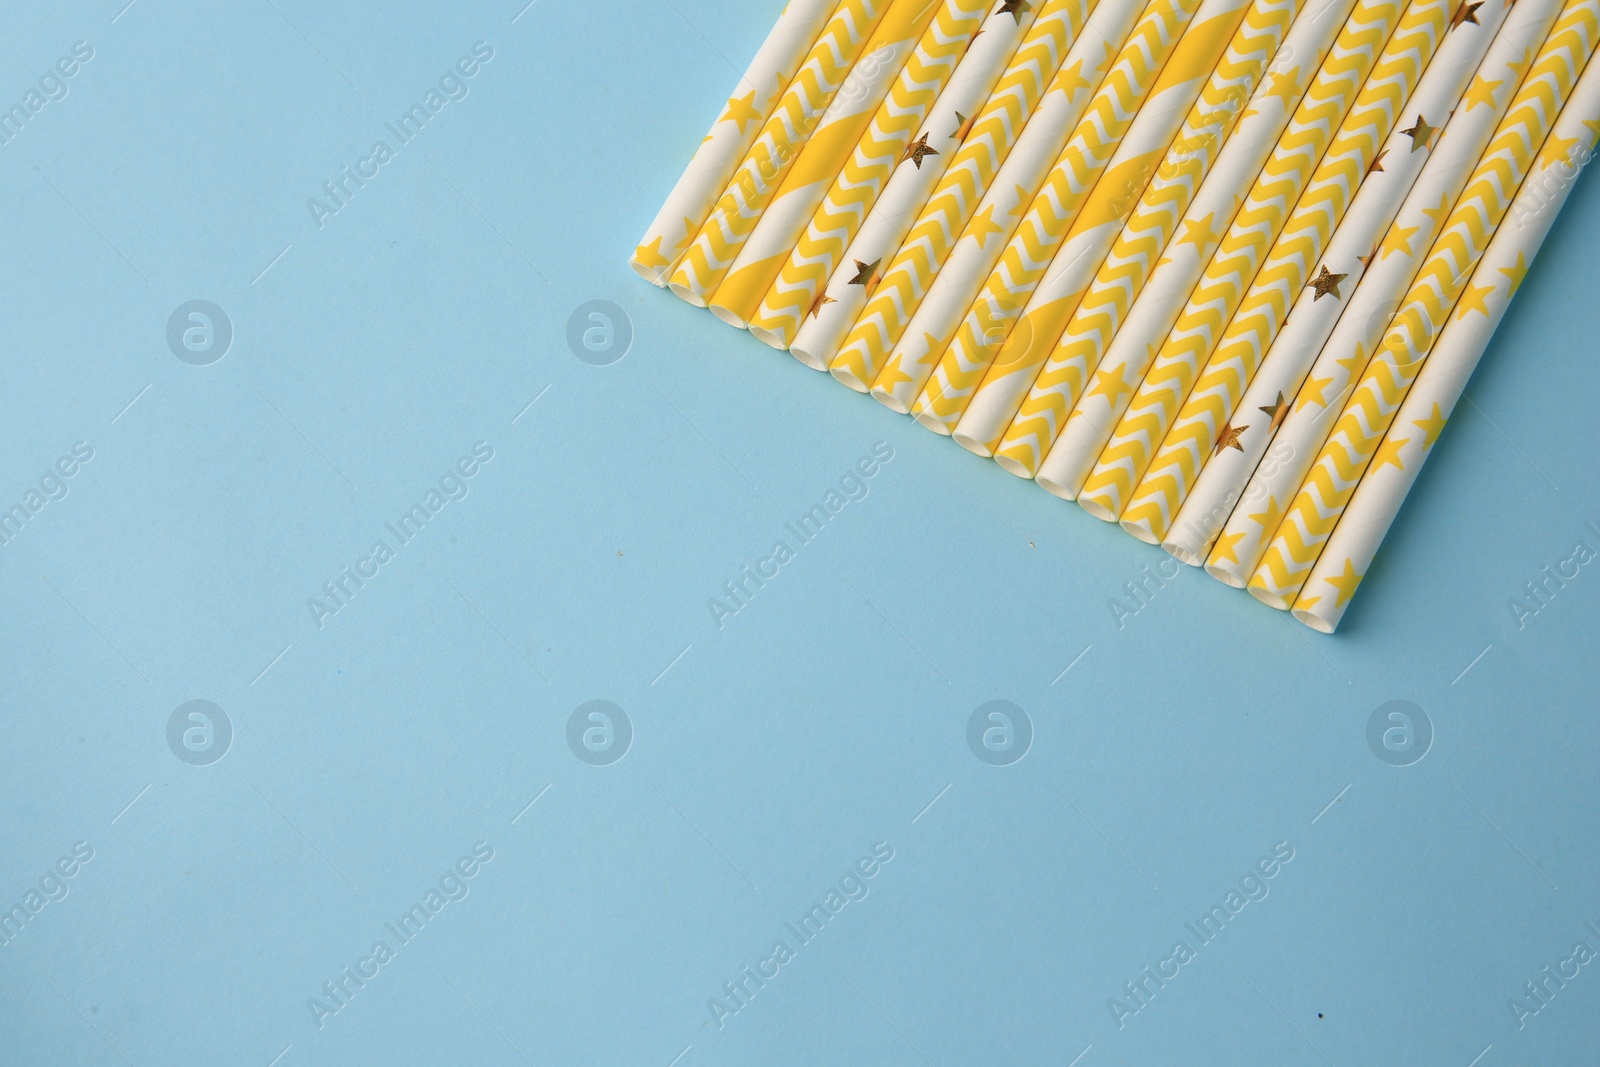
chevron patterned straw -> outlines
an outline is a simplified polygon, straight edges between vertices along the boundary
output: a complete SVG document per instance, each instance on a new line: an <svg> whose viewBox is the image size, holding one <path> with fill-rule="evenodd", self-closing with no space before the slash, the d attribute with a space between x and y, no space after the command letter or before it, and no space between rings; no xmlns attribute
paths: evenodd
<svg viewBox="0 0 1600 1067"><path fill-rule="evenodd" d="M1076 76L1063 80L1061 69L1096 5L1096 0L1049 0L1037 19L930 199L829 365L830 373L852 388L865 392L870 388L943 263L1034 114L1052 90L1061 89L1070 99Z"/></svg>
<svg viewBox="0 0 1600 1067"><path fill-rule="evenodd" d="M872 395L894 411L909 412L939 357L1010 238L1095 95L1142 12L1171 4L1169 0L1126 0L1102 0L1083 35L1069 53L1051 93L1047 94L961 235L955 243L873 385Z"/></svg>
<svg viewBox="0 0 1600 1067"><path fill-rule="evenodd" d="M1590 61L1545 143L1533 170L1522 184L1509 212L1517 225L1501 225L1478 265L1466 292L1477 295L1461 300L1408 393L1373 464L1368 468L1292 609L1294 618L1326 634L1336 630L1357 588L1529 268L1576 179L1579 168L1592 159L1600 127L1600 65Z"/></svg>
<svg viewBox="0 0 1600 1067"><path fill-rule="evenodd" d="M806 226L860 144L872 137L870 126L934 18L953 0L893 0L849 75L779 185L707 306L728 324L744 328L804 232ZM961 49L970 37L970 31L957 39Z"/></svg>
<svg viewBox="0 0 1600 1067"><path fill-rule="evenodd" d="M812 369L826 370L875 288L882 269L891 260L962 147L1035 20L1035 11L1018 9L1012 13L997 9L985 22L922 124L922 132L907 148L893 174L834 269L833 276L816 285L788 351ZM869 384L842 379L864 393Z"/></svg>
<svg viewBox="0 0 1600 1067"><path fill-rule="evenodd" d="M1118 149L1199 5L1199 0L1156 0L1144 10L1044 179L1003 247L996 241L997 259L971 288L950 286L943 291L944 306L966 310L953 335L937 330L935 335L949 340L944 352L928 352L937 361L911 412L923 426L949 435L1017 316L1044 275L1067 232Z"/></svg>
<svg viewBox="0 0 1600 1067"><path fill-rule="evenodd" d="M1259 601L1284 609L1291 607L1362 476L1458 300L1468 312L1479 307L1489 290L1467 288L1475 269L1591 54L1600 31L1600 0L1574 0L1566 8L1419 271L1418 275L1300 490L1286 512L1273 541L1247 588Z"/></svg>
<svg viewBox="0 0 1600 1067"><path fill-rule="evenodd" d="M689 164L636 248L629 264L642 278L663 287L674 264L708 215L795 74L840 0L790 0Z"/></svg>
<svg viewBox="0 0 1600 1067"><path fill-rule="evenodd" d="M845 165L800 236L749 321L752 335L773 347L787 350L822 284L826 282L907 150L921 152L925 146L912 147L912 137L957 67L989 7L989 0L945 0ZM712 304L742 311L746 301L725 303L722 289ZM724 291L732 285L736 274L723 284Z"/></svg>
<svg viewBox="0 0 1600 1067"><path fill-rule="evenodd" d="M1303 286L1285 323L1235 409L1245 415L1227 448L1214 449L1161 544L1170 554L1191 565L1202 565L1214 539L1265 452L1276 428L1284 422L1308 370L1361 281L1367 262L1431 154L1435 138L1424 131L1442 129L1503 24L1507 11L1505 0L1488 0L1471 7L1458 7L1450 33L1403 113L1421 118L1410 129L1393 131L1360 185L1360 189L1322 257L1330 277L1321 285ZM1555 12L1554 0L1536 0L1546 6Z"/></svg>
<svg viewBox="0 0 1600 1067"><path fill-rule="evenodd" d="M1113 157L1073 221L1023 311L963 410L952 436L960 445L979 455L991 455L1083 295L1168 152L1185 119L1230 49L1253 34L1243 25L1248 15L1286 9L1285 0L1208 0L1199 7ZM1286 11L1279 26L1286 29L1290 15ZM1271 50L1262 49L1262 66Z"/></svg>
<svg viewBox="0 0 1600 1067"><path fill-rule="evenodd" d="M1058 497L1075 499L1126 407L1241 204L1241 195L1262 171L1345 24L1356 0L1321 0L1297 18L1264 83L1257 88L1231 136L1203 139L1167 188L1171 201L1151 201L1153 209L1130 220L1128 232L1141 234L1124 247L1130 264L1085 295L1084 309L1099 308L1116 322L1070 324L1018 416L1046 420L1048 432L1041 432L1036 483ZM1004 442L999 460L1006 463Z"/></svg>
<svg viewBox="0 0 1600 1067"><path fill-rule="evenodd" d="M1551 31L1563 0L1523 0L1513 9L1467 93L1435 147L1303 383L1290 410L1212 548L1205 568L1215 579L1244 589L1276 531L1285 507L1299 489L1339 413L1415 277L1423 254L1439 231L1517 93L1530 66Z"/></svg>
<svg viewBox="0 0 1600 1067"><path fill-rule="evenodd" d="M1449 10L1462 0L1446 0L1443 4L1419 10L1415 21L1403 20L1315 171L1241 303L1125 507L1120 520L1124 529L1149 543L1160 543L1208 457L1217 451L1239 447L1244 428L1231 425L1241 397L1304 287L1340 301L1339 280L1326 270L1314 280L1317 265L1355 195L1389 136L1450 27ZM1412 126L1407 138L1425 152L1435 132L1422 121Z"/></svg>
<svg viewBox="0 0 1600 1067"><path fill-rule="evenodd" d="M1290 212L1399 23L1425 19L1449 0L1414 0L1404 7L1396 0L1359 4L1240 210L1077 498L1080 506L1104 521L1116 521L1198 374L1253 279L1263 257L1281 232ZM1417 45L1409 33L1401 39L1411 48Z"/></svg>
<svg viewBox="0 0 1600 1067"><path fill-rule="evenodd" d="M889 0L843 0L832 16L713 209L670 276L669 289L695 306L706 306L820 120L845 81L862 49L889 7ZM917 3L921 0L899 0L903 3Z"/></svg>

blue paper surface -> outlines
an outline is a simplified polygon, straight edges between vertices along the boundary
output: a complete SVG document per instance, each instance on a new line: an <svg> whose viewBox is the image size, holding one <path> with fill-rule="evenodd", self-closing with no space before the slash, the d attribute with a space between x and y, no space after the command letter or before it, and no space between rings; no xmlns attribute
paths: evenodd
<svg viewBox="0 0 1600 1067"><path fill-rule="evenodd" d="M633 277L625 261L780 6L722 0L352 5L117 1L11 7L0 40L0 105L22 107L0 151L6 217L0 374L4 742L0 770L0 1064L603 1064L1592 1064L1600 986L1600 866L1595 830L1600 564L1551 582L1580 542L1600 551L1594 236L1600 229L1600 186L1583 176L1337 637L1317 634L1165 556Z"/></svg>

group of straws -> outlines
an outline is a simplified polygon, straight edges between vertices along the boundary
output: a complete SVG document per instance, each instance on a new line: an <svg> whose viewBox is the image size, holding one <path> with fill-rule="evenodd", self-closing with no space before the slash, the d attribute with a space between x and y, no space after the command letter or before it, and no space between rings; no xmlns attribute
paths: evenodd
<svg viewBox="0 0 1600 1067"><path fill-rule="evenodd" d="M1600 64L1588 67L1600 33L1600 0L791 0L633 256L637 273L1004 467L1323 632L1333 632L1600 133Z"/></svg>

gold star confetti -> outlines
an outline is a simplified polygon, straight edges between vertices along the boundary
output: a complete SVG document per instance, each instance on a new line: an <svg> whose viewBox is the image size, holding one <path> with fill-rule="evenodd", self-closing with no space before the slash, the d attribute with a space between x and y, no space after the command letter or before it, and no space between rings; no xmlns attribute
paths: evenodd
<svg viewBox="0 0 1600 1067"><path fill-rule="evenodd" d="M1020 25L1024 14L1032 10L1033 6L1028 0L1003 0L1002 5L995 14L1000 15L1009 13L1015 17L1016 24Z"/></svg>
<svg viewBox="0 0 1600 1067"><path fill-rule="evenodd" d="M1338 288L1339 283L1346 278L1348 274L1335 274L1329 271L1327 267L1323 264L1319 276L1305 286L1315 290L1314 302L1326 295L1331 295L1337 300L1342 298Z"/></svg>
<svg viewBox="0 0 1600 1067"><path fill-rule="evenodd" d="M928 136L925 131L917 141L909 145L902 157L901 162L912 161L917 169L921 169L923 159L927 156L940 154L938 150L928 145Z"/></svg>
<svg viewBox="0 0 1600 1067"><path fill-rule="evenodd" d="M1288 405L1283 392L1279 390L1275 402L1269 406L1263 406L1257 409L1270 416L1269 432L1275 432L1287 416L1288 412Z"/></svg>
<svg viewBox="0 0 1600 1067"><path fill-rule="evenodd" d="M821 310L828 304L836 302L833 298L829 297L825 291L819 293L809 310L809 315L813 318L817 318L820 314Z"/></svg>
<svg viewBox="0 0 1600 1067"><path fill-rule="evenodd" d="M1377 255L1379 245L1374 245L1372 249L1367 254L1358 256L1357 257L1364 270L1370 267L1371 263Z"/></svg>
<svg viewBox="0 0 1600 1067"><path fill-rule="evenodd" d="M962 142L970 135L977 117L967 117L956 111L956 118L959 124L957 129L949 135L950 139Z"/></svg>
<svg viewBox="0 0 1600 1067"><path fill-rule="evenodd" d="M1387 153L1387 149L1379 151L1368 168L1368 174L1375 172L1385 172L1382 164L1382 160Z"/></svg>
<svg viewBox="0 0 1600 1067"><path fill-rule="evenodd" d="M1219 454L1223 448L1231 447L1242 452L1245 451L1239 441L1246 427L1235 428L1226 423L1214 447L1213 454Z"/></svg>
<svg viewBox="0 0 1600 1067"><path fill-rule="evenodd" d="M847 284L864 286L869 296L879 280L877 271L882 261L881 257L869 264L858 260L854 260L857 271L856 276Z"/></svg>
<svg viewBox="0 0 1600 1067"><path fill-rule="evenodd" d="M1469 3L1463 0L1451 18L1450 23L1451 29L1458 28L1465 24L1470 23L1475 25L1479 24L1476 13L1483 3Z"/></svg>
<svg viewBox="0 0 1600 1067"><path fill-rule="evenodd" d="M1400 131L1404 134L1411 137L1413 142L1411 151L1416 152L1428 146L1433 134L1437 132L1437 127L1429 126L1419 113L1414 126L1410 129Z"/></svg>

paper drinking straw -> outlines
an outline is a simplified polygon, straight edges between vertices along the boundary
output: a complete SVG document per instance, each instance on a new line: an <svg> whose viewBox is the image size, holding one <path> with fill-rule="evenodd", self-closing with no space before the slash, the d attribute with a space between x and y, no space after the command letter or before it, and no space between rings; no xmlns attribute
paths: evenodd
<svg viewBox="0 0 1600 1067"><path fill-rule="evenodd" d="M1035 20L1036 13L1032 7L1008 12L998 7L986 20L942 93L938 97L904 156L830 276L818 285L802 314L801 324L788 351L811 368L825 371L876 286L873 281L889 263L964 144ZM864 393L868 383L853 386ZM861 279L865 267L874 268Z"/></svg>
<svg viewBox="0 0 1600 1067"><path fill-rule="evenodd" d="M922 329L947 342L941 351L930 347L925 357L932 372L910 411L925 427L948 435L994 351L1050 261L1059 242L1102 173L1196 9L1200 0L1151 0L1125 39L1096 91L1038 183L1025 183L1031 194L1006 212L1005 230L961 260L960 247L936 282L930 302L924 304ZM929 320L925 317L932 308L955 313ZM909 348L904 337L898 352Z"/></svg>
<svg viewBox="0 0 1600 1067"><path fill-rule="evenodd" d="M932 146L911 139L956 69L990 5L988 0L944 0L868 127L774 277L748 322L752 335L774 348L787 349L811 305L898 165L910 152L919 164ZM736 268L714 298L712 308L720 314L742 314L749 301L734 297L749 290L735 284L735 280L755 282L766 270L741 272ZM771 208L740 258L755 251L755 241L774 214ZM804 166L808 150L790 179Z"/></svg>
<svg viewBox="0 0 1600 1067"><path fill-rule="evenodd" d="M745 156L711 212L668 277L670 290L695 306L705 306L756 225L775 192L850 73L865 44L890 6L890 0L842 0Z"/></svg>
<svg viewBox="0 0 1600 1067"><path fill-rule="evenodd" d="M894 0L864 47L860 57L780 183L707 305L715 315L737 328L744 328L828 191L844 169L934 17L950 0Z"/></svg>
<svg viewBox="0 0 1600 1067"><path fill-rule="evenodd" d="M961 234L953 244L873 385L872 395L893 410L908 413L939 356L1078 123L1146 4L1146 0L1102 0L1063 64L1051 93L1047 93ZM1170 0L1147 0L1153 7Z"/></svg>
<svg viewBox="0 0 1600 1067"><path fill-rule="evenodd" d="M1507 11L1504 0L1486 0L1476 8L1457 8L1445 41L1401 115L1419 117L1423 124L1392 132L1361 183L1358 193L1320 259L1331 277L1321 285L1303 285L1286 321L1236 407L1230 446L1212 451L1162 543L1167 551L1190 566L1203 564L1215 537L1238 500L1277 428L1285 420L1307 372L1360 282L1366 264L1432 152L1437 132L1443 128L1502 25ZM1554 12L1554 0L1539 0Z"/></svg>
<svg viewBox="0 0 1600 1067"><path fill-rule="evenodd" d="M1197 10L1112 157L1082 205L1028 299L1021 316L992 357L979 385L966 403L952 435L959 444L978 455L990 455L1087 288L1182 127L1185 118L1240 32L1247 13L1283 8L1285 0L1205 0Z"/></svg>
<svg viewBox="0 0 1600 1067"><path fill-rule="evenodd" d="M1283 228L1284 222L1398 24L1420 9L1432 10L1444 0L1415 0L1407 6L1395 0L1359 3L1222 241L1140 385L1077 498L1084 510L1106 521L1116 521L1204 362L1244 295L1262 259Z"/></svg>
<svg viewBox="0 0 1600 1067"><path fill-rule="evenodd" d="M697 232L795 74L829 16L839 5L838 0L790 0L666 201L638 243L629 263L637 274L658 286L663 286L680 253Z"/></svg>
<svg viewBox="0 0 1600 1067"><path fill-rule="evenodd" d="M1293 609L1294 618L1324 633L1333 633L1473 372L1584 164L1592 158L1600 126L1600 65L1590 61L1512 205L1509 222L1503 222L1479 264L1464 295L1399 410L1383 444L1330 537Z"/></svg>
<svg viewBox="0 0 1600 1067"><path fill-rule="evenodd" d="M1127 265L1093 286L1082 304L1086 315L1098 309L1103 318L1070 322L1015 421L1021 432L1037 426L1039 449L1025 453L1038 484L1056 496L1074 500L1157 350L1179 315L1218 241L1227 232L1245 191L1262 170L1354 7L1354 0L1315 0L1295 22L1262 84L1257 87L1231 135L1195 141L1195 153L1169 179L1156 175L1172 199L1150 201L1151 211L1135 215L1126 228L1130 243L1112 251L1113 263ZM1003 467L1010 453L1003 442L999 458Z"/></svg>
<svg viewBox="0 0 1600 1067"><path fill-rule="evenodd" d="M1291 498L1296 494L1334 423L1413 280L1420 263L1490 141L1560 12L1547 0L1524 0L1512 11L1457 110L1451 118L1318 356L1207 558L1206 572L1224 583L1243 589L1259 564Z"/></svg>
<svg viewBox="0 0 1600 1067"><path fill-rule="evenodd" d="M898 251L828 366L835 377L861 392L869 388L940 267L1041 102L1053 88L1061 87L1070 96L1075 89L1077 73L1063 79L1061 67L1095 7L1096 0L1048 0L1014 57Z"/></svg>
<svg viewBox="0 0 1600 1067"><path fill-rule="evenodd" d="M1240 401L1303 287L1339 301L1339 278L1316 268L1363 180L1392 132L1406 124L1399 118L1450 29L1450 12L1461 0L1444 0L1402 21L1322 159L1215 346L1123 510L1120 521L1124 529L1145 542L1159 544L1211 454L1238 445L1245 427L1231 425ZM1425 151L1435 132L1424 123L1411 125L1411 136ZM1473 67L1461 68L1463 81ZM1480 35L1485 46L1493 33Z"/></svg>
<svg viewBox="0 0 1600 1067"><path fill-rule="evenodd" d="M1247 588L1258 600L1283 610L1291 606L1386 432L1459 298L1471 309L1486 294L1464 289L1593 50L1600 28L1600 0L1576 0L1568 5L1419 270L1418 275L1296 497L1289 506L1275 536Z"/></svg>

